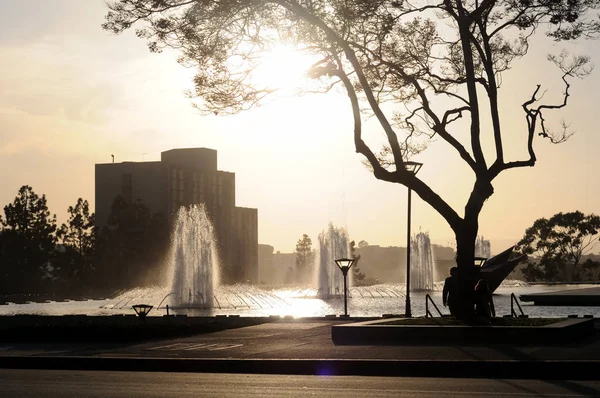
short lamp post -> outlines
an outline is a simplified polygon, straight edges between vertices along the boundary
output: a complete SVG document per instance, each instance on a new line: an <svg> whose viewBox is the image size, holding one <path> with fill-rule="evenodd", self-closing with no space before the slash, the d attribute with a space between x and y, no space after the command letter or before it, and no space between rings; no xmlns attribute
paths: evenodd
<svg viewBox="0 0 600 398"><path fill-rule="evenodd" d="M410 248L411 244L411 189L412 188L408 187L408 195L407 228L407 246L406 269L406 286L405 317L412 317L410 295L410 256L411 252ZM414 175L416 175L421 168L423 164L418 162L406 161L404 163L406 171Z"/></svg>
<svg viewBox="0 0 600 398"><path fill-rule="evenodd" d="M133 305L132 307L136 313L140 318L144 319L153 307L152 305L142 304L136 304L138 305Z"/></svg>
<svg viewBox="0 0 600 398"><path fill-rule="evenodd" d="M347 275L349 270L355 261L354 259L344 258L335 260L335 262L342 272L344 277L344 316L348 316L347 309Z"/></svg>

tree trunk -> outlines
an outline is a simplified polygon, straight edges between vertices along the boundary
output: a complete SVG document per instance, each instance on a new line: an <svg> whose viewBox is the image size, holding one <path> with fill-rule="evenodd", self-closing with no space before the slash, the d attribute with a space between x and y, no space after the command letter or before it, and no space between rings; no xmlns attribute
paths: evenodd
<svg viewBox="0 0 600 398"><path fill-rule="evenodd" d="M465 208L465 217L457 228L453 228L455 233L457 245L458 287L459 285L458 299L456 312L458 317L467 321L474 319L474 307L475 301L474 288L479 278L479 268L474 266L475 248L475 244L478 232L478 218L484 203L493 193L493 187L489 179L485 176L478 175L472 192Z"/></svg>
<svg viewBox="0 0 600 398"><path fill-rule="evenodd" d="M478 279L478 270L474 266L475 243L478 230L478 225L476 221L467 222L467 219L460 230L455 232L457 245L457 255L456 260L458 268L458 287L459 287L456 313L458 318L468 321L474 317L474 287Z"/></svg>

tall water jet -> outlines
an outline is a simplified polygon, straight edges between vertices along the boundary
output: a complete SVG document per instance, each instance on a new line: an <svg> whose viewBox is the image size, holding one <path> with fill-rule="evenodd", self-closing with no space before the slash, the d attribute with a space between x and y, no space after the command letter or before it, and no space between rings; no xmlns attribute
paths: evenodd
<svg viewBox="0 0 600 398"><path fill-rule="evenodd" d="M410 266L411 274L411 291L430 291L434 289L433 266L433 253L431 245L430 238L428 233L420 232L412 237L411 238L411 262Z"/></svg>
<svg viewBox="0 0 600 398"><path fill-rule="evenodd" d="M207 215L205 205L201 204L188 207L181 207L176 214L172 236L171 249L171 264L172 268L171 283L172 302L175 306L184 307L199 307L206 308L213 307L214 292L218 283L218 272L219 268L215 235L214 229L210 220Z"/></svg>
<svg viewBox="0 0 600 398"><path fill-rule="evenodd" d="M343 282L343 275L335 263L334 259L345 258L349 257L349 241L347 232L342 228L336 228L330 222L328 229L319 234L319 251L317 267L318 291L318 297L323 298L342 297L344 293Z"/></svg>
<svg viewBox="0 0 600 398"><path fill-rule="evenodd" d="M491 245L489 240L484 240L483 236L479 236L476 238L475 245L475 254L474 252L475 257L491 258Z"/></svg>

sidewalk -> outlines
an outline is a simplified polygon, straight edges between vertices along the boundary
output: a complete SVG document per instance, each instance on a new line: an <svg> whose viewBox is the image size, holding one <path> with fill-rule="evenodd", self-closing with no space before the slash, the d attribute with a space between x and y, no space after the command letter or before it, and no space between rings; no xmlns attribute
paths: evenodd
<svg viewBox="0 0 600 398"><path fill-rule="evenodd" d="M577 343L565 342L551 346L519 346L497 345L446 346L443 341L422 345L390 346L335 346L331 340L331 325L343 322L323 320L306 322L276 322L182 338L116 346L91 344L63 345L6 344L0 346L0 368L49 368L156 371L184 371L238 373L313 374L330 374L399 376L533 378L581 379L592 380L600 378L596 370L600 360L600 334Z"/></svg>

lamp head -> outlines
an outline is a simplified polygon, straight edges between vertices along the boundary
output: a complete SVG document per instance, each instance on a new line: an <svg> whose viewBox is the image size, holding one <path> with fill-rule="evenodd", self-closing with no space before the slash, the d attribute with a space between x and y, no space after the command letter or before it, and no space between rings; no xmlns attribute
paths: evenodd
<svg viewBox="0 0 600 398"><path fill-rule="evenodd" d="M145 318L146 316L150 311L153 307L152 305L142 304L137 304L132 306L132 307L136 313L140 318Z"/></svg>
<svg viewBox="0 0 600 398"><path fill-rule="evenodd" d="M335 261L337 265L342 271L345 275L354 263L355 261L354 259L346 258L342 258L340 259L336 259Z"/></svg>
<svg viewBox="0 0 600 398"><path fill-rule="evenodd" d="M423 163L416 162L412 161L405 161L404 164L406 170L414 175L416 175L420 169L423 165Z"/></svg>
<svg viewBox="0 0 600 398"><path fill-rule="evenodd" d="M474 265L479 268L483 267L484 264L487 260L487 258L483 257L474 257Z"/></svg>

